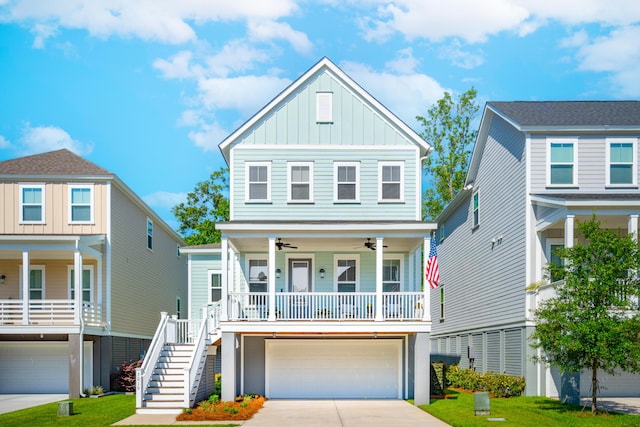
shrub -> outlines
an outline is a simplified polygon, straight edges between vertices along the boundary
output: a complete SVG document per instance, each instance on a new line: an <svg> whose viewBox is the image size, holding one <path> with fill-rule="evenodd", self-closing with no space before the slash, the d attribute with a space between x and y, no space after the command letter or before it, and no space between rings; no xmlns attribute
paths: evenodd
<svg viewBox="0 0 640 427"><path fill-rule="evenodd" d="M518 396L523 393L526 383L524 378L490 372L483 374L478 373L473 370L460 368L456 364L449 367L446 376L446 380L447 384L453 387L473 391L488 391L494 397L507 397Z"/></svg>
<svg viewBox="0 0 640 427"><path fill-rule="evenodd" d="M104 394L104 388L101 386L93 386L91 390L91 395L100 395Z"/></svg>
<svg viewBox="0 0 640 427"><path fill-rule="evenodd" d="M123 362L120 366L116 373L115 386L116 390L120 391L129 392L136 392L136 369L142 365L142 360L133 361Z"/></svg>

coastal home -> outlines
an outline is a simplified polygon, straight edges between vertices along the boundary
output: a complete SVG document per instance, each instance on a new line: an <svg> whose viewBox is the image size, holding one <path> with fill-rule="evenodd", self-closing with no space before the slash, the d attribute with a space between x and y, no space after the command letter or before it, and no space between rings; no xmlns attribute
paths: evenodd
<svg viewBox="0 0 640 427"><path fill-rule="evenodd" d="M532 312L539 302L554 294L545 274L546 264L554 259L553 251L559 247L571 247L576 241L576 223L590 218L594 214L607 227L629 233L637 233L640 210L640 191L638 185L638 139L640 135L640 101L585 101L581 102L488 102L485 107L464 188L438 218L438 252L441 271L441 287L431 297L431 308L435 319L432 330L432 360L442 359L484 372L491 371L526 377L526 394L554 397L571 395L571 390L562 388L563 378L558 371L533 362L534 352L527 339L535 327ZM615 375L597 374L606 388L600 391L601 396L640 396L640 375L621 373ZM574 397L590 395L590 371L574 379Z"/></svg>
<svg viewBox="0 0 640 427"><path fill-rule="evenodd" d="M190 253L191 304L211 304L204 315L194 307L191 316L208 321L188 326L201 353L193 356L191 361L202 361L205 354L220 354L223 401L245 393L258 393L270 398L413 398L417 404L429 403L429 339L431 321L423 285L422 254L429 250L430 234L436 225L421 222L421 165L431 146L328 59L324 57L219 145L230 172L230 221L215 225L222 233L218 260L206 267L198 265L195 248L186 248ZM147 391L153 367L151 363L143 368L138 408L143 411L158 396ZM190 383L183 404L174 406L174 411L194 403L197 385ZM202 345L199 341L203 328L210 328ZM172 324L162 334L176 335Z"/></svg>
<svg viewBox="0 0 640 427"><path fill-rule="evenodd" d="M77 397L86 388L100 385L109 391L113 374L122 362L142 358L157 326L160 311L187 317L186 260L177 250L185 242L114 174L66 150L55 151L0 162L0 379L0 393L69 393L70 397Z"/></svg>

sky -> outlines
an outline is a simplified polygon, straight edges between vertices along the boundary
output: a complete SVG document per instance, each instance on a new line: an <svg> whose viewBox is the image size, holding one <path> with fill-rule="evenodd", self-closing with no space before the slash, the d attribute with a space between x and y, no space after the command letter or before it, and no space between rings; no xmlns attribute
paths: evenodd
<svg viewBox="0 0 640 427"><path fill-rule="evenodd" d="M628 0L317 0L0 0L0 161L65 147L115 174L175 229L178 225L170 210L212 173L225 165L217 145L325 55L417 132L421 129L414 116L423 115L447 91L455 97L474 86L481 106L487 101L584 100L640 99L640 1Z"/></svg>

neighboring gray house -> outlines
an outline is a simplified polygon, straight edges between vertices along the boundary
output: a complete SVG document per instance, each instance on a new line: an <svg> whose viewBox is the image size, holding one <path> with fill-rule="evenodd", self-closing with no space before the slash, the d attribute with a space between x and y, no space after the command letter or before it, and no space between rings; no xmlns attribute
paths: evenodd
<svg viewBox="0 0 640 427"><path fill-rule="evenodd" d="M423 291L422 254L429 250L430 234L436 225L421 221L421 161L432 148L417 134L370 95L327 58L322 59L219 145L230 170L230 221L215 225L222 233L221 249L190 247L182 251L189 254L191 319L186 340L194 343L190 379L182 401L160 404L174 399L154 382L152 364L142 369L137 411L179 410L197 401L203 388L197 366L200 362L209 372L212 356L221 354L222 400L230 400L243 393L260 393L269 398L414 398L416 404L429 403L429 336L432 320L425 304L429 291ZM163 342L149 350L149 361L162 356L161 346L168 340L159 338ZM175 326L169 319L164 330L173 338ZM206 322L199 322L204 317L198 307L207 307Z"/></svg>
<svg viewBox="0 0 640 427"><path fill-rule="evenodd" d="M432 331L432 360L443 359L467 367L472 364L480 372L493 371L526 377L528 395L559 396L561 378L557 371L532 362L533 352L527 339L535 326L531 312L540 301L553 293L549 284L530 292L525 290L530 284L543 280L545 267L556 247L574 245L576 221L589 219L593 213L608 227L637 233L640 210L640 193L638 175L638 139L640 135L640 101L579 102L489 102L485 107L464 188L438 218L439 258L442 286L430 296L434 321ZM614 376L599 374L605 388L601 396L640 396L640 375L621 374ZM580 395L590 395L590 380L580 380Z"/></svg>

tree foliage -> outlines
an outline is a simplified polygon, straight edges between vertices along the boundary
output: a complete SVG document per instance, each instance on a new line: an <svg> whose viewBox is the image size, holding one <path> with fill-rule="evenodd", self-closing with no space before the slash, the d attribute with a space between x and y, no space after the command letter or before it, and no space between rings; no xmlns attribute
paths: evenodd
<svg viewBox="0 0 640 427"><path fill-rule="evenodd" d="M429 178L428 187L424 194L423 211L423 217L427 220L434 220L463 187L471 154L471 148L478 131L471 127L480 107L476 101L477 90L472 87L454 100L448 92L429 109L426 117L419 116L415 117L424 128L420 135L433 146L433 150L424 163L425 172Z"/></svg>
<svg viewBox="0 0 640 427"><path fill-rule="evenodd" d="M196 183L194 191L187 194L187 201L173 207L172 212L180 224L178 230L188 245L194 245L220 242L221 234L216 228L215 223L229 220L228 177L228 169L222 168L210 174L209 180Z"/></svg>
<svg viewBox="0 0 640 427"><path fill-rule="evenodd" d="M639 281L636 272L640 271L640 253L638 244L631 235L624 235L609 229L602 228L594 215L590 220L579 224L577 230L584 239L584 243L579 243L570 248L559 248L556 253L565 262L561 264L549 263L548 270L550 277L563 279L555 284L555 296L541 303L535 311L537 325L532 337L532 346L543 350L540 361L552 364L569 373L590 370L592 375L592 412L596 412L598 385L598 369L611 374L618 368L628 372L640 372L640 316L638 310Z"/></svg>

